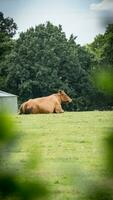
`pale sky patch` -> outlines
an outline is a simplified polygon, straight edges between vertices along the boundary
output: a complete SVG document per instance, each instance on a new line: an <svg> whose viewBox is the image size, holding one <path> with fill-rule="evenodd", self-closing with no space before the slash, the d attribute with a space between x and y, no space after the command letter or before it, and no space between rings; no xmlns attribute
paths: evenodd
<svg viewBox="0 0 113 200"><path fill-rule="evenodd" d="M104 33L105 29L105 27L100 26L98 16L94 10L95 9L91 10L92 5L97 5L103 1L99 0L56 0L58 1L52 0L0 0L0 10L4 13L5 17L10 16L8 17L12 17L17 24L18 28L18 32L25 31L31 27L35 27L35 26L40 24L49 21L55 25L57 25L61 24L64 32L65 32L67 37L68 37L68 39L71 34L78 37L76 41L82 45L89 43L93 41L94 37L100 33Z"/></svg>
<svg viewBox="0 0 113 200"><path fill-rule="evenodd" d="M113 23L113 0L102 0L101 2L97 3L93 3L90 5L90 9L96 13L97 13L97 15L101 25L105 27L106 27L108 23L109 24Z"/></svg>
<svg viewBox="0 0 113 200"><path fill-rule="evenodd" d="M90 6L91 11L92 10L101 11L113 11L113 0L104 0L99 3L92 3Z"/></svg>

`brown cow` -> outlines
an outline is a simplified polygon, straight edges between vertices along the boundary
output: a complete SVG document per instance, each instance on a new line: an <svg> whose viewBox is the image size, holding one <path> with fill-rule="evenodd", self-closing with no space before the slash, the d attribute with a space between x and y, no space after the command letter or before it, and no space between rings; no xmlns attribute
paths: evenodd
<svg viewBox="0 0 113 200"><path fill-rule="evenodd" d="M58 93L50 95L50 96L38 98L32 99L30 99L22 104L20 107L19 114L31 114L48 113L63 113L64 111L61 106L62 101L63 102L68 103L66 102L70 102L73 100L63 91L59 91Z"/></svg>

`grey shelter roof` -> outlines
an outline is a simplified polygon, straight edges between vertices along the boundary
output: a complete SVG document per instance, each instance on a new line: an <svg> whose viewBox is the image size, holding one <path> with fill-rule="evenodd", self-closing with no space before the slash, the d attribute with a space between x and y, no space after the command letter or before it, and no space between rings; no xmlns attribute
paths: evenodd
<svg viewBox="0 0 113 200"><path fill-rule="evenodd" d="M17 95L11 94L0 90L0 113L4 111L4 112L11 113L17 113L18 108L17 99Z"/></svg>
<svg viewBox="0 0 113 200"><path fill-rule="evenodd" d="M12 97L16 96L16 95L2 91L0 89L0 97Z"/></svg>

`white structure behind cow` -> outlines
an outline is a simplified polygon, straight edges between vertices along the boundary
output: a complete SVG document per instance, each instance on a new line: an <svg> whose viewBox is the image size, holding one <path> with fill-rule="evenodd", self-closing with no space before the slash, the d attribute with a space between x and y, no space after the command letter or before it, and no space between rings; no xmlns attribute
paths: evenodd
<svg viewBox="0 0 113 200"><path fill-rule="evenodd" d="M3 109L4 110L9 113L17 113L18 109L17 102L17 96L12 94L8 93L5 92L0 90L0 111L1 113Z"/></svg>

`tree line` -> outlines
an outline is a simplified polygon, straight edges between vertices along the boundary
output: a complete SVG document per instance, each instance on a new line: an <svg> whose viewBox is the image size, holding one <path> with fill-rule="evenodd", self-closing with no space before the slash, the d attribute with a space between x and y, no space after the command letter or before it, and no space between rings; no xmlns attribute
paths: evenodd
<svg viewBox="0 0 113 200"><path fill-rule="evenodd" d="M95 37L93 43L83 46L76 43L76 38L72 33L68 39L62 29L62 25L56 26L49 22L33 27L29 28L26 32L21 32L18 39L14 39L14 34L15 36L17 30L17 26L13 19L8 17L6 19L1 11L0 13L0 89L19 95L19 103L20 103L30 98L32 98L49 95L56 92L60 89L63 89L73 100L72 104L66 105L65 109L73 111L78 110L93 110L97 109L101 110L106 109L112 109L113 105L113 100L111 96L103 91L96 87L95 80L95 75L97 71L104 70L113 70L113 24L108 25L104 34L100 34Z"/></svg>

